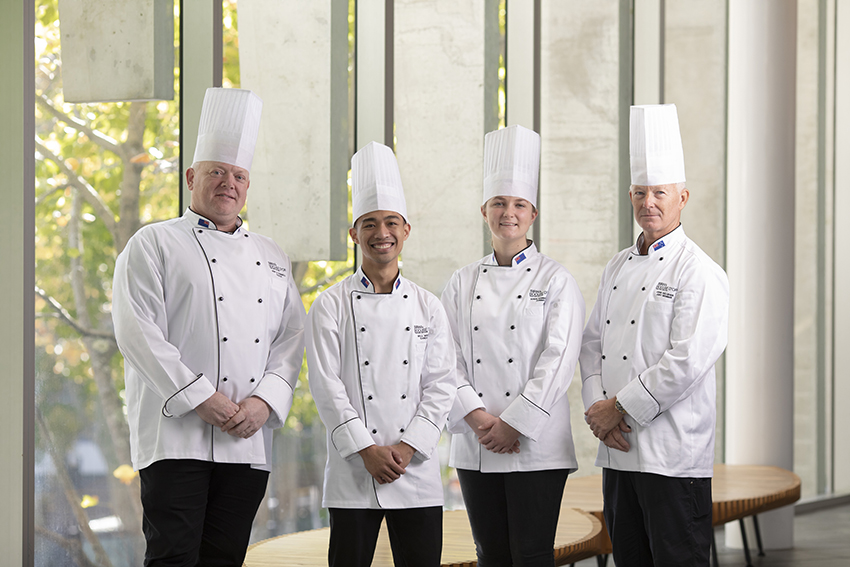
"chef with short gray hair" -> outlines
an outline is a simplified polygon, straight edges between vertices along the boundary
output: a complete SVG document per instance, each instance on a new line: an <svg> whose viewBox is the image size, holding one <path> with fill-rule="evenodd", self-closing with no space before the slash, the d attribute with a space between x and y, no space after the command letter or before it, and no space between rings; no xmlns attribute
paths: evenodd
<svg viewBox="0 0 850 567"><path fill-rule="evenodd" d="M619 565L707 565L712 536L711 499L716 416L715 364L726 346L729 302L728 281L725 272L686 235L679 219L690 195L685 185L684 159L675 104L632 106L630 116L631 187L629 193L636 220L642 231L634 245L618 253L604 268L596 304L585 327L580 358L586 421L600 442L596 465L603 467L604 514L613 545L614 561Z"/></svg>

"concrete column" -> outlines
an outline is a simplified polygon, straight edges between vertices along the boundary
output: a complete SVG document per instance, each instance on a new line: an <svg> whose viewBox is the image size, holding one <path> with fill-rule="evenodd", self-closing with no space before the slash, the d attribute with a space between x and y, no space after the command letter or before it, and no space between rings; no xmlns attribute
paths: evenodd
<svg viewBox="0 0 850 567"><path fill-rule="evenodd" d="M632 104L638 105L651 104L659 104L665 102L677 102L673 99L669 100L664 99L665 74L664 70L665 56L665 35L664 0L634 0L633 25L634 29L632 58L633 62L633 78L632 83L633 97ZM642 230L633 217L631 227L630 242L634 242Z"/></svg>
<svg viewBox="0 0 850 567"><path fill-rule="evenodd" d="M252 168L248 202L250 228L273 238L294 261L343 260L347 257L347 172L349 168L348 113L348 1L319 2L256 0L239 4L240 69L242 86L255 91L264 101L260 131Z"/></svg>
<svg viewBox="0 0 850 567"><path fill-rule="evenodd" d="M9 3L0 19L0 49L4 55L4 79L0 84L0 119L4 134L0 139L0 169L6 173L8 189L4 192L8 219L0 228L0 261L8 270L8 276L0 280L0 316L5 323L0 328L0 392L5 408L3 433L0 437L0 499L0 547L3 551L3 564L32 566L34 559L34 419L34 246L35 240L34 217L34 131L34 47L35 9L33 0Z"/></svg>
<svg viewBox="0 0 850 567"><path fill-rule="evenodd" d="M631 76L621 81L622 63L631 70L631 52L622 50L624 44L631 46L630 37L621 35L622 23L630 31L627 11L623 22L622 3L608 0L603 2L542 2L541 22L541 166L540 187L541 205L539 218L542 250L568 268L576 279L586 301L588 314L595 303L598 286L605 264L622 248L619 236L622 227L620 209L629 206L627 197L628 187L621 180L623 119L626 125L626 172L628 176L628 107L631 91ZM598 444L582 419L581 382L577 375L569 390L574 438L581 475L599 472L593 465ZM622 88L629 92L623 110ZM626 217L625 230L630 232L630 213Z"/></svg>
<svg viewBox="0 0 850 567"><path fill-rule="evenodd" d="M181 0L180 29L181 34L180 117L181 210L175 211L175 215L181 215L190 202L190 193L186 187L185 172L192 164L197 138L201 110L206 89L210 87L220 87L222 83L222 2L209 2L205 0Z"/></svg>
<svg viewBox="0 0 850 567"><path fill-rule="evenodd" d="M65 102L84 103L88 102L169 99L174 98L174 0L112 0L108 2L94 2L90 0L60 0L63 95Z"/></svg>
<svg viewBox="0 0 850 567"><path fill-rule="evenodd" d="M829 468L827 464L827 432L831 417L826 401L827 380L829 363L828 346L831 339L831 326L828 322L827 289L832 279L832 263L828 260L833 230L832 202L834 141L834 101L835 1L798 0L797 71L795 250L794 434L794 471L801 477L803 498L825 493Z"/></svg>
<svg viewBox="0 0 850 567"><path fill-rule="evenodd" d="M355 37L356 114L355 151L374 141L393 147L393 127L392 98L393 76L393 35L392 31L393 15L393 0L374 1L356 2Z"/></svg>
<svg viewBox="0 0 850 567"><path fill-rule="evenodd" d="M489 245L485 239L486 226L480 213L482 196L483 140L485 133L497 127L498 45L498 2L494 0L478 2L458 2L454 0L399 0L395 2L394 87L394 110L396 129L396 151L405 192L412 231L403 251L404 275L435 293L439 293L455 270L482 257Z"/></svg>
<svg viewBox="0 0 850 567"><path fill-rule="evenodd" d="M683 143L686 175L690 198L681 220L688 236L721 266L725 266L726 218L726 35L727 31L725 1L708 3L697 0L679 0L664 2L664 58L663 102L676 103ZM716 364L717 390L717 433L715 451L717 461L722 463L724 440L724 358Z"/></svg>
<svg viewBox="0 0 850 567"><path fill-rule="evenodd" d="M850 287L850 224L850 164L846 158L850 153L850 82L850 4L839 0L836 13L836 73L835 110L835 196L834 295L834 335L832 344L834 355L833 375L834 387L831 398L834 421L832 430L835 434L831 449L834 461L833 492L838 493L850 493L850 460L845 433L850 427L850 413L846 409L846 400L850 399L850 348L850 296L847 292Z"/></svg>
<svg viewBox="0 0 850 567"><path fill-rule="evenodd" d="M658 104L664 102L674 102L664 100L664 65L665 43L664 11L662 9L663 0L634 0L634 80L633 84L634 92L634 104L638 105L649 104Z"/></svg>
<svg viewBox="0 0 850 567"><path fill-rule="evenodd" d="M539 95L537 91L539 78L539 68L535 68L535 62L539 61L538 44L536 40L536 23L535 6L540 3L535 0L509 0L507 4L506 27L506 126L518 124L535 131L539 130Z"/></svg>
<svg viewBox="0 0 850 567"><path fill-rule="evenodd" d="M796 2L792 0L753 0L729 3L728 112L728 185L727 270L730 282L731 307L727 367L726 457L728 463L776 465L790 470L793 465L793 426L794 176L796 28ZM760 515L761 532L766 549L785 548L793 544L793 508L787 508ZM727 532L727 541L734 545L731 535L737 533L737 525Z"/></svg>

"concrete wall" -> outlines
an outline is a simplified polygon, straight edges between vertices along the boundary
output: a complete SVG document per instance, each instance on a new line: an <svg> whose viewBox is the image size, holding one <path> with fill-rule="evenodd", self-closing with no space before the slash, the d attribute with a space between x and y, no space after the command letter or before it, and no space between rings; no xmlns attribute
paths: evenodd
<svg viewBox="0 0 850 567"><path fill-rule="evenodd" d="M483 134L497 127L498 3L494 0L479 2L458 2L454 0L400 0L395 3L394 86L394 112L396 128L396 151L405 192L412 231L403 251L404 276L438 294L455 270L482 257L487 247L484 235L486 227L480 212L482 196Z"/></svg>
<svg viewBox="0 0 850 567"><path fill-rule="evenodd" d="M263 116L252 171L248 201L249 221L252 229L272 237L294 261L325 260L345 260L347 252L347 172L349 168L348 125L348 4L345 0L325 2L307 2L270 0L239 3L241 86L255 91L264 101Z"/></svg>

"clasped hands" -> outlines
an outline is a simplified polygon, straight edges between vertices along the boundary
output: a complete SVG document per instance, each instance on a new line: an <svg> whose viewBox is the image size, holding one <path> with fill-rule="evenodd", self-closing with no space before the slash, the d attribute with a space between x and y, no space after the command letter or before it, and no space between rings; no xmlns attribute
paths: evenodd
<svg viewBox="0 0 850 567"><path fill-rule="evenodd" d="M226 432L232 436L247 439L254 435L267 421L271 410L265 401L255 396L249 397L237 404L219 392L217 392L195 408L196 413L206 422L220 428L222 432Z"/></svg>
<svg viewBox="0 0 850 567"><path fill-rule="evenodd" d="M520 432L499 418L488 413L482 409L478 408L466 415L464 419L476 434L480 444L490 451L499 454L520 452L520 444L519 440Z"/></svg>
<svg viewBox="0 0 850 567"><path fill-rule="evenodd" d="M415 452L413 447L402 441L397 444L388 446L370 445L359 452L367 470L379 484L388 484L400 478L405 472Z"/></svg>
<svg viewBox="0 0 850 567"><path fill-rule="evenodd" d="M594 434L598 438L608 447L625 452L629 452L630 446L623 435L624 432L631 432L631 428L626 423L621 413L615 406L615 398L595 402L585 413L585 420Z"/></svg>

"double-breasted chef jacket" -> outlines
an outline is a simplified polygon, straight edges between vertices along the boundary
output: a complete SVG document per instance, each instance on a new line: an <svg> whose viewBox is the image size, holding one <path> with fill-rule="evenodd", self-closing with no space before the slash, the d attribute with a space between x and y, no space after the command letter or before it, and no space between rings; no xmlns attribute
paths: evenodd
<svg viewBox="0 0 850 567"><path fill-rule="evenodd" d="M282 427L291 406L294 388L302 365L305 311L291 273L290 260L271 239L248 231L241 226L231 233L217 231L213 222L187 208L183 217L143 227L130 240L116 261L113 295L113 318L118 345L125 358L125 382L133 466L139 470L161 459L193 459L225 463L243 463L262 470L271 470L272 428ZM217 391L237 404L251 395L259 397L271 407L270 417L262 429L248 439L237 438L202 420L193 410Z"/></svg>
<svg viewBox="0 0 850 567"><path fill-rule="evenodd" d="M441 297L449 317L457 353L458 385L457 397L449 417L448 430L453 433L450 464L457 468L487 472L529 471L562 468L575 470L577 465L571 431L567 390L574 373L580 349L585 315L585 303L575 280L566 268L538 251L533 243L512 258L511 266L498 266L494 253L455 272ZM475 433L463 419L467 414L478 407L499 418L520 432L520 454L496 454L481 446Z"/></svg>
<svg viewBox="0 0 850 567"><path fill-rule="evenodd" d="M330 508L411 508L443 505L443 493L439 461L436 448L455 393L454 351L445 312L434 295L399 275L389 293L377 293L362 269L320 294L311 306L307 324L307 351L310 389L328 433L328 458L325 471L323 506ZM413 458L400 478L388 484L378 484L367 470L358 452L371 445L393 445L403 441L415 449Z"/></svg>
<svg viewBox="0 0 850 567"><path fill-rule="evenodd" d="M639 243L618 253L608 264L603 273L596 303L586 326L580 360L583 384L582 395L586 409L601 400L616 397L627 413L624 419L633 431L623 434L630 446L628 453L608 448L600 441L596 465L623 471L646 472L673 477L711 477L713 471L716 406L715 363L725 348L727 340L729 294L727 274L688 237L681 226L649 246L648 255L639 255Z"/></svg>

